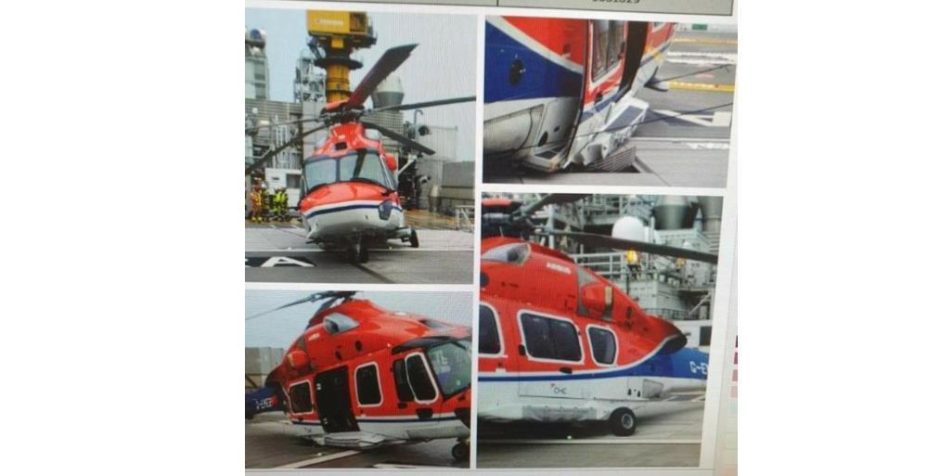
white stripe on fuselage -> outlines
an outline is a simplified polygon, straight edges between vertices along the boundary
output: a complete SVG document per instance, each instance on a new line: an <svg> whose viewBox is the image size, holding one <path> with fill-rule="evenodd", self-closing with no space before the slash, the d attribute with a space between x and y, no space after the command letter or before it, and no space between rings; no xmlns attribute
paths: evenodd
<svg viewBox="0 0 940 476"><path fill-rule="evenodd" d="M508 36L549 60L567 69L579 74L583 73L584 66L577 63L553 51L501 17L490 17L486 20Z"/></svg>
<svg viewBox="0 0 940 476"><path fill-rule="evenodd" d="M380 200L354 200L350 201L340 202L329 204L315 206L303 212L305 216L315 213L332 209L353 206L378 206L384 201Z"/></svg>

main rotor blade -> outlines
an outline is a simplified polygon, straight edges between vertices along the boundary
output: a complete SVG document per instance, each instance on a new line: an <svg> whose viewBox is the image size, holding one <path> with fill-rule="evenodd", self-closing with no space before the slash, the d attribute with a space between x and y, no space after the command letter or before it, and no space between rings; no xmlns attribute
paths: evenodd
<svg viewBox="0 0 940 476"><path fill-rule="evenodd" d="M324 292L311 294L305 297L263 312L248 316L245 320L251 320L281 310L298 305L308 303L312 303L324 299L333 298L327 303L332 303L339 299L348 298L354 295L357 291L328 291ZM321 306L316 313L318 313L326 308L325 306Z"/></svg>
<svg viewBox="0 0 940 476"><path fill-rule="evenodd" d="M298 143L307 136L315 132L326 129L329 125L323 124L315 128L308 130L296 135L290 140L279 146L266 152L262 157L245 169L245 176L250 174L265 164L268 160L284 150Z"/></svg>
<svg viewBox="0 0 940 476"><path fill-rule="evenodd" d="M587 194L549 194L547 195L531 205L522 208L520 211L523 215L527 216L548 205L570 203L581 199L589 195Z"/></svg>
<svg viewBox="0 0 940 476"><path fill-rule="evenodd" d="M367 113L371 113L385 111L401 111L429 107L469 102L472 102L476 100L476 96L465 96L467 97L462 97L429 101L417 103L406 104L394 106L387 106L374 109Z"/></svg>
<svg viewBox="0 0 940 476"><path fill-rule="evenodd" d="M275 312L281 310L301 304L310 302L314 302L320 298L321 294L312 294L303 298L280 306L260 313L257 313L251 316L248 316L245 320L250 320L270 314Z"/></svg>
<svg viewBox="0 0 940 476"><path fill-rule="evenodd" d="M322 122L322 120L319 116L317 117L304 118L288 121L280 122L273 124L261 125L252 127L248 127L244 130L246 134L251 132L256 131L267 128L271 128L284 125L295 125L310 122Z"/></svg>
<svg viewBox="0 0 940 476"><path fill-rule="evenodd" d="M355 108L361 107L378 85L389 75L393 72L409 57L412 50L418 46L417 44L409 44L392 48L386 51L383 55L363 79L352 93L349 98L346 104L348 107Z"/></svg>
<svg viewBox="0 0 940 476"><path fill-rule="evenodd" d="M713 254L686 249L638 241L622 239L596 234L577 232L548 232L542 234L568 237L588 246L603 247L619 250L630 250L659 255L717 264L718 256Z"/></svg>
<svg viewBox="0 0 940 476"><path fill-rule="evenodd" d="M431 155L435 154L435 151L409 138L394 131L374 123L366 121L361 121L364 127L374 129L379 131L398 142L411 148L419 151L427 155Z"/></svg>

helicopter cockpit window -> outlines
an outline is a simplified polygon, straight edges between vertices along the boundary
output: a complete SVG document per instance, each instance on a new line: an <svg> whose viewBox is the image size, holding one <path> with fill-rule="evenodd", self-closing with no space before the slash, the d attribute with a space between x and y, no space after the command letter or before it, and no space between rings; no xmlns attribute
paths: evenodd
<svg viewBox="0 0 940 476"><path fill-rule="evenodd" d="M479 309L479 354L499 355L502 352L499 333L494 312L490 307L481 305Z"/></svg>
<svg viewBox="0 0 940 476"><path fill-rule="evenodd" d="M309 382L305 381L289 387L289 400L291 411L294 413L310 413L313 409L311 387Z"/></svg>
<svg viewBox="0 0 940 476"><path fill-rule="evenodd" d="M529 255L530 247L525 243L512 243L504 245L498 246L489 250L481 256L482 260L508 263L513 264L521 264L525 262Z"/></svg>
<svg viewBox="0 0 940 476"><path fill-rule="evenodd" d="M617 349L614 334L608 330L596 327L589 327L588 329L593 357L595 361L600 364L613 364L615 360Z"/></svg>
<svg viewBox="0 0 940 476"><path fill-rule="evenodd" d="M333 335L353 329L359 326L359 323L355 320L349 317L339 313L334 313L324 318L323 324L326 331Z"/></svg>
<svg viewBox="0 0 940 476"><path fill-rule="evenodd" d="M363 149L339 158L324 156L314 157L304 162L304 179L307 193L319 186L339 182L357 181L374 183L392 191L397 188L393 174L387 168L384 162L377 152Z"/></svg>
<svg viewBox="0 0 940 476"><path fill-rule="evenodd" d="M428 368L424 360L420 354L412 354L406 358L407 377L411 388L416 399L420 401L429 401L434 400L437 396L437 392L430 377Z"/></svg>
<svg viewBox="0 0 940 476"><path fill-rule="evenodd" d="M348 155L343 157L338 160L339 173L339 181L363 181L375 183L389 189L394 189L390 175L384 162L376 151L363 150L359 150L354 154Z"/></svg>
<svg viewBox="0 0 940 476"><path fill-rule="evenodd" d="M307 161L304 165L304 180L306 185L305 194L318 186L333 183L337 181L336 165L334 159L327 157Z"/></svg>
<svg viewBox="0 0 940 476"><path fill-rule="evenodd" d="M470 385L471 371L472 366L468 339L459 341L451 342L430 348L427 352L427 355L439 387L445 398L449 397L466 388Z"/></svg>
<svg viewBox="0 0 940 476"><path fill-rule="evenodd" d="M521 320L527 353L532 357L556 360L571 361L580 361L582 356L580 341L575 326L567 321L549 318L526 313L521 315Z"/></svg>
<svg viewBox="0 0 940 476"><path fill-rule="evenodd" d="M356 371L356 387L357 397L360 405L377 405L381 403L382 399L378 377L378 369L377 365L373 363L359 367Z"/></svg>

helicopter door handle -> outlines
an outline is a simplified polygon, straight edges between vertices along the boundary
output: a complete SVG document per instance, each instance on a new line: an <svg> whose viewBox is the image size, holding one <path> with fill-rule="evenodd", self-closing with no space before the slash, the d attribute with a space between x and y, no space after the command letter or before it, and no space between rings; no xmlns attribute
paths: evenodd
<svg viewBox="0 0 940 476"><path fill-rule="evenodd" d="M562 367L559 369L561 373L568 374L572 374L573 370L569 367Z"/></svg>
<svg viewBox="0 0 940 476"><path fill-rule="evenodd" d="M518 347L519 356L520 355L525 356L526 354L526 350L524 345L520 344Z"/></svg>
<svg viewBox="0 0 940 476"><path fill-rule="evenodd" d="M416 410L417 415L419 420L430 420L433 415L432 409L428 408L421 408Z"/></svg>
<svg viewBox="0 0 940 476"><path fill-rule="evenodd" d="M407 407L407 404L403 402L399 402L397 406L398 406L399 409L403 409Z"/></svg>

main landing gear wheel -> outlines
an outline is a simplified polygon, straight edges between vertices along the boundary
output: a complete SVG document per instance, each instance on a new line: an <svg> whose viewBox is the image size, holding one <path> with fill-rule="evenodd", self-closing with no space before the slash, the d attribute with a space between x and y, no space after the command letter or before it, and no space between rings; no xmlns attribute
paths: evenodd
<svg viewBox="0 0 940 476"><path fill-rule="evenodd" d="M628 408L619 408L610 416L609 423L613 433L618 436L628 436L633 435L636 429L637 420L635 414Z"/></svg>
<svg viewBox="0 0 940 476"><path fill-rule="evenodd" d="M418 248L419 246L419 242L417 234L415 229L412 229L410 234L409 241L411 248Z"/></svg>
<svg viewBox="0 0 940 476"><path fill-rule="evenodd" d="M470 447L469 442L461 441L454 445L452 449L452 457L458 462L464 462L469 461L470 453Z"/></svg>

